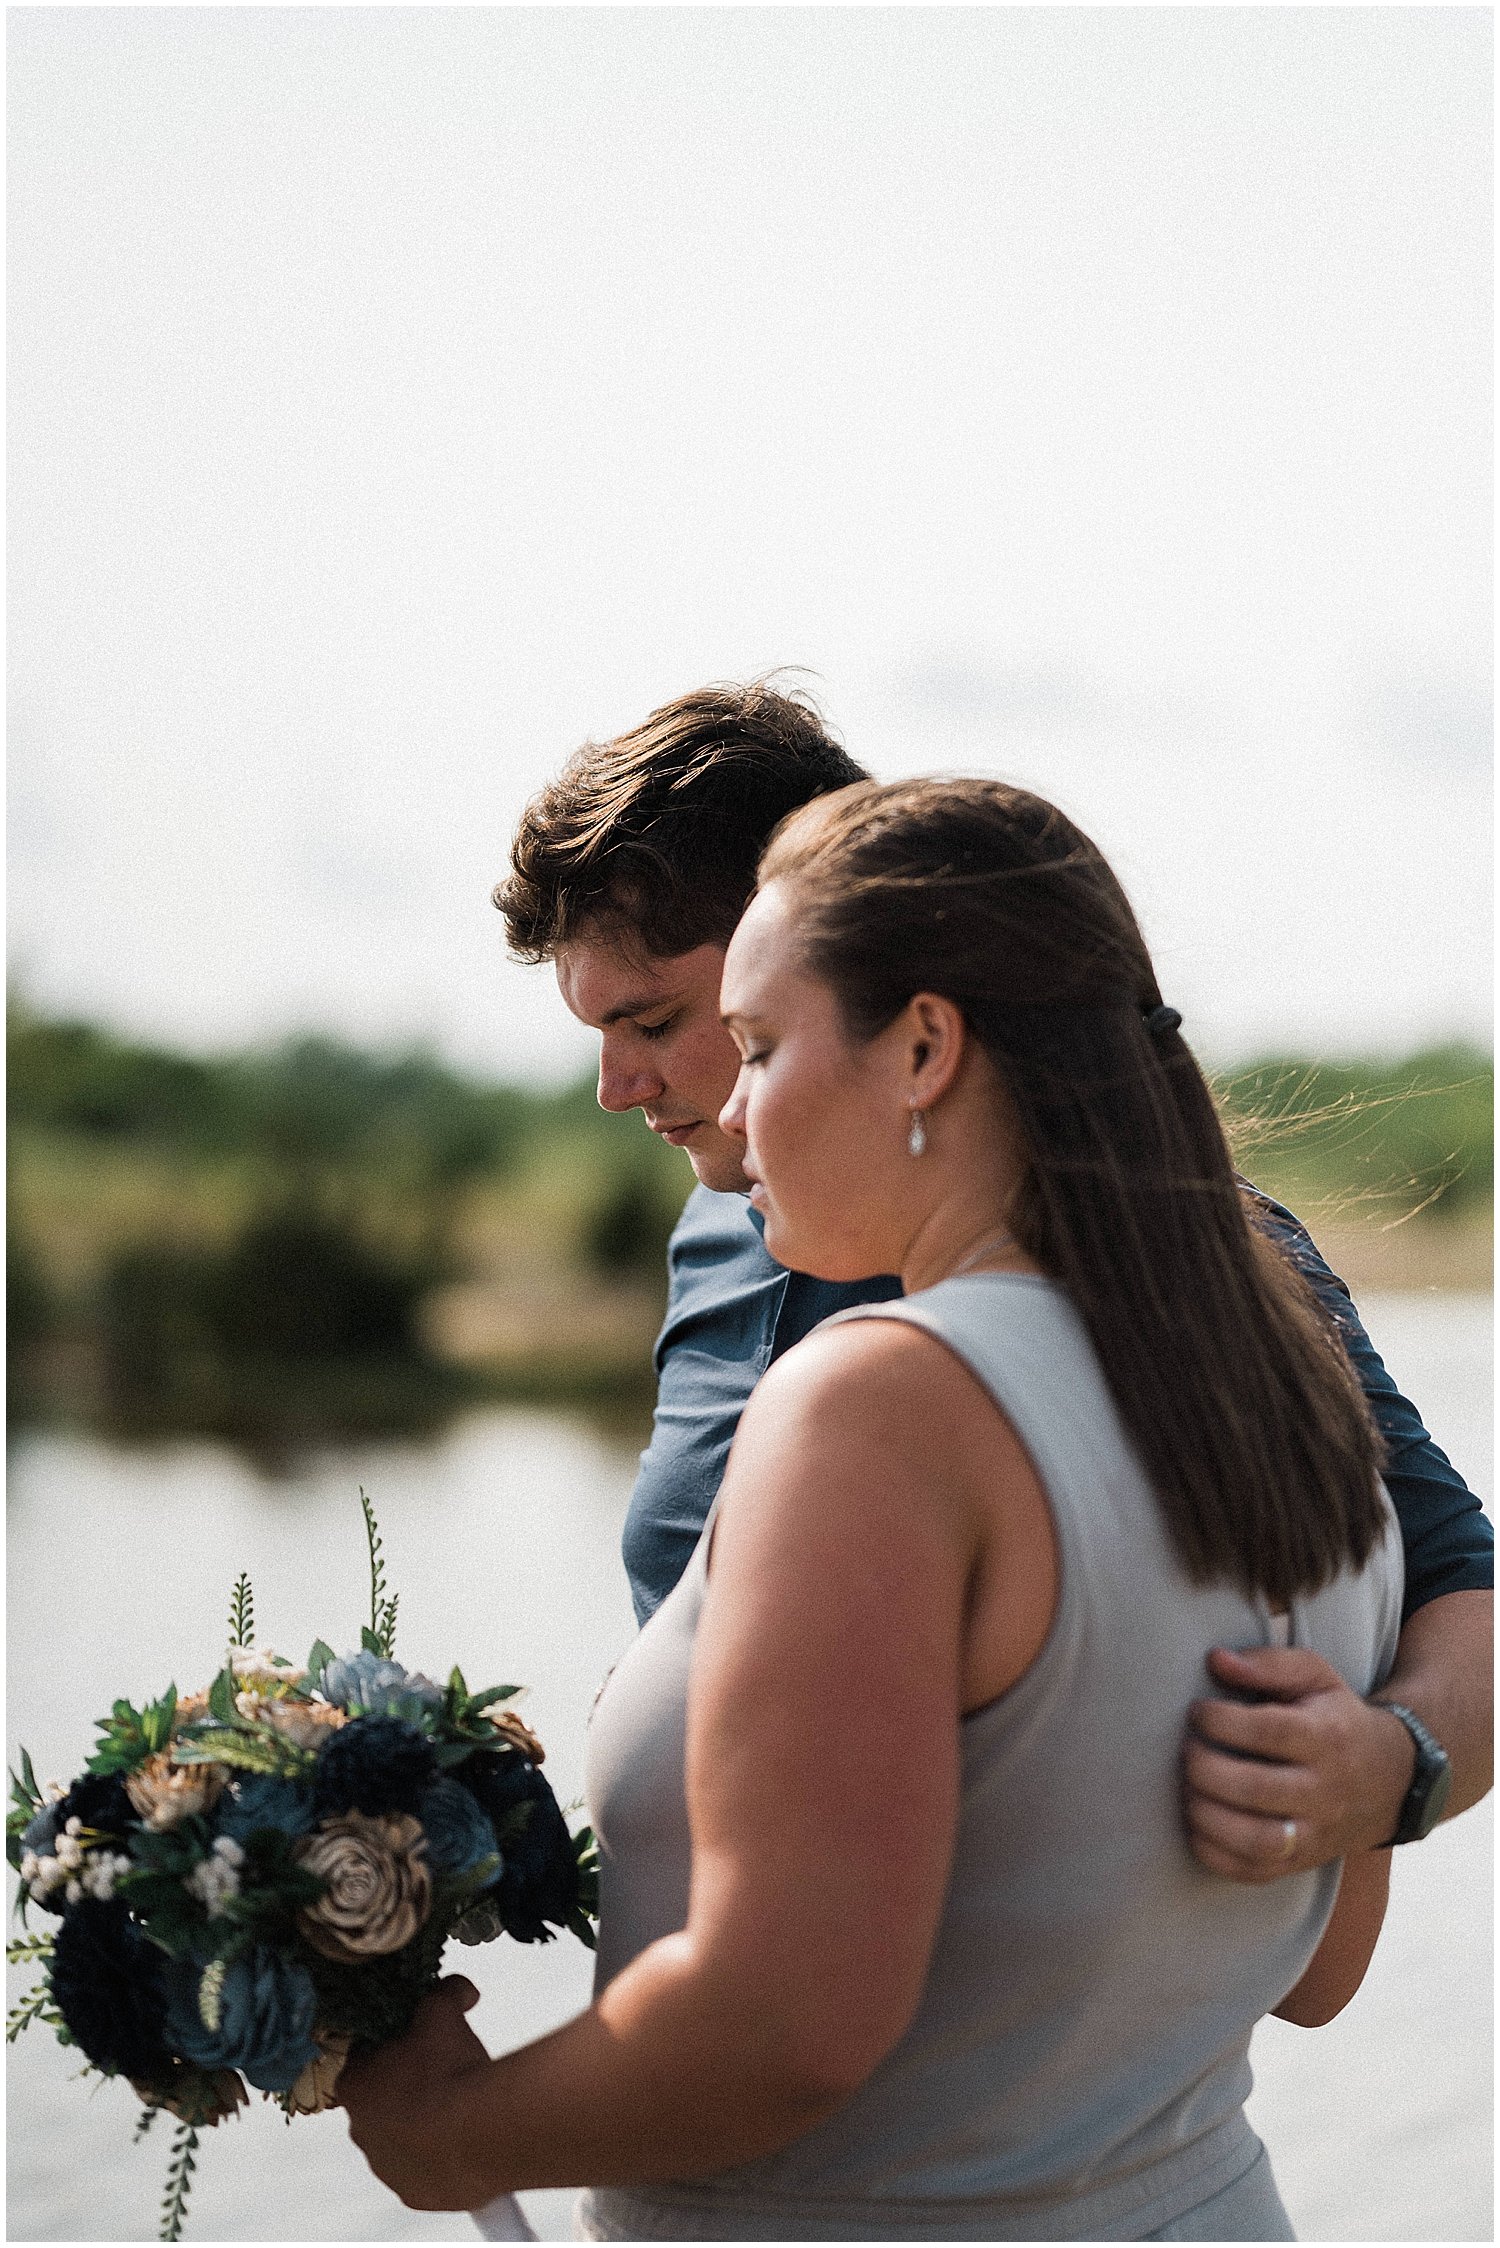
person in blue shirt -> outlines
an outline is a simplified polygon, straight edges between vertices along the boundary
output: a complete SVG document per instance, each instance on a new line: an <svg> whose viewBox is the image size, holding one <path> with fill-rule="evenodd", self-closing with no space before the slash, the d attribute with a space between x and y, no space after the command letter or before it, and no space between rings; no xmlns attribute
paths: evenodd
<svg viewBox="0 0 1500 2248"><path fill-rule="evenodd" d="M766 1253L741 1169L742 1148L717 1122L738 1075L738 1053L719 1016L719 983L727 943L753 889L758 857L779 821L807 800L866 778L804 698L761 683L703 689L657 711L632 733L582 749L525 810L514 842L511 873L494 892L518 957L553 962L566 1005L601 1034L598 1100L608 1110L641 1109L647 1126L686 1152L698 1181L670 1243L668 1313L655 1349L658 1407L624 1530L624 1556L638 1620L644 1622L681 1576L715 1497L741 1411L765 1368L835 1310L900 1294L892 1276L836 1285L783 1269ZM1381 1362L1348 1295L1295 1217L1245 1182L1261 1222L1302 1268L1335 1323L1363 1386L1386 1451L1385 1479L1401 1521L1405 1558L1404 1623L1395 1667L1377 1697L1361 1701L1319 1657L1297 1647L1214 1651L1210 1691L1185 1715L1184 1800L1191 1844L1205 1867L1244 1881L1270 1880L1364 1850L1421 1838L1438 1819L1476 1803L1491 1786L1492 1525Z"/></svg>

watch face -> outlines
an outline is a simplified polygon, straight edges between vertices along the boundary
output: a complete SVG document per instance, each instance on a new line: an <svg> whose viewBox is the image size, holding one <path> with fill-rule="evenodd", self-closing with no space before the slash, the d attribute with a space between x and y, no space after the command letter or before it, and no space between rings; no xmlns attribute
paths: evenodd
<svg viewBox="0 0 1500 2248"><path fill-rule="evenodd" d="M1440 1753L1429 1764L1425 1757L1419 1761L1430 1771L1430 1780L1413 1825L1412 1840L1425 1838L1440 1819L1448 1801L1452 1783L1451 1766L1446 1756ZM1419 1772L1419 1779L1427 1776L1427 1771Z"/></svg>
<svg viewBox="0 0 1500 2248"><path fill-rule="evenodd" d="M1414 1772L1392 1840L1393 1844L1406 1843L1426 1838L1441 1817L1451 1793L1452 1777L1449 1757L1418 1717L1403 1705L1395 1702L1383 1704L1405 1727L1416 1751Z"/></svg>

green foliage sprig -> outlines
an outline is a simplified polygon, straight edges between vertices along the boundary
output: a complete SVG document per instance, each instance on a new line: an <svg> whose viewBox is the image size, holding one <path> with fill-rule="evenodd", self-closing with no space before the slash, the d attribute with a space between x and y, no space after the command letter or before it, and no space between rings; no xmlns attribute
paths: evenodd
<svg viewBox="0 0 1500 2248"><path fill-rule="evenodd" d="M101 1721L99 1746L84 1768L90 1773L103 1776L129 1773L168 1745L176 1712L177 1695L175 1685L170 1685L165 1695L139 1712L123 1698L113 1704L111 1717Z"/></svg>
<svg viewBox="0 0 1500 2248"><path fill-rule="evenodd" d="M245 1723L236 1728L216 1725L203 1725L180 1737L174 1748L174 1761L180 1764L219 1763L246 1772L293 1780L304 1777L312 1770L316 1757L267 1726Z"/></svg>
<svg viewBox="0 0 1500 2248"><path fill-rule="evenodd" d="M21 1769L19 1776L12 1768L9 1774L12 1792L12 1803L19 1810L25 1810L28 1819L43 1808L44 1798L37 1782L29 1753L23 1748L20 1752Z"/></svg>
<svg viewBox="0 0 1500 2248"><path fill-rule="evenodd" d="M371 1577L371 1621L367 1631L361 1631L362 1642L371 1651L389 1658L394 1657L396 1617L399 1596L387 1591L382 1556L383 1550L372 1503L361 1485L359 1495L366 1527Z"/></svg>
<svg viewBox="0 0 1500 2248"><path fill-rule="evenodd" d="M28 1936L7 1941L5 1953L7 1964L20 1964L50 1958L53 1950L55 1938L51 1931L40 1935Z"/></svg>
<svg viewBox="0 0 1500 2248"><path fill-rule="evenodd" d="M215 1724L233 1729L244 1725L246 1721L242 1719L236 1702L236 1686L232 1670L227 1666L215 1675L209 1689L208 1702L209 1715Z"/></svg>
<svg viewBox="0 0 1500 2248"><path fill-rule="evenodd" d="M10 1769L11 1792L10 1805L6 1819L6 1852L8 1861L14 1869L19 1870L22 1853L21 1835L34 1817L44 1808L44 1797L37 1783L29 1754L23 1748L20 1753L21 1768L19 1776L14 1769ZM24 1913L24 1894L19 1903Z"/></svg>
<svg viewBox="0 0 1500 2248"><path fill-rule="evenodd" d="M434 1749L440 1766L448 1767L462 1763L476 1750L503 1750L511 1745L487 1721L483 1713L496 1704L511 1699L523 1690L517 1685L505 1684L470 1693L462 1672L456 1665L450 1674L445 1691L441 1725Z"/></svg>
<svg viewBox="0 0 1500 2248"><path fill-rule="evenodd" d="M162 2206L162 2220L158 2238L173 2242L180 2239L190 2191L199 2137L198 2127L180 2122L174 2138L167 2179L167 2187Z"/></svg>
<svg viewBox="0 0 1500 2248"><path fill-rule="evenodd" d="M247 1573L242 1572L237 1580L232 1593L229 1615L229 1638L231 1647L248 1648L254 1645L254 1610L251 1584Z"/></svg>
<svg viewBox="0 0 1500 2248"><path fill-rule="evenodd" d="M60 2032L64 2026L62 2017L53 2004L50 1980L44 1979L8 2012L6 2024L6 2043L12 2043L35 2021L39 2021Z"/></svg>

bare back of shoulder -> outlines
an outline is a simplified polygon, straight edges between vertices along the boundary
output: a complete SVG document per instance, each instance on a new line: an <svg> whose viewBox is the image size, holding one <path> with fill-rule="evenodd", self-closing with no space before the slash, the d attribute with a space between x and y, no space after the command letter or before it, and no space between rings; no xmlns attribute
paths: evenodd
<svg viewBox="0 0 1500 2248"><path fill-rule="evenodd" d="M769 1370L743 1418L726 1478L720 1516L754 1511L764 1530L796 1551L813 1584L846 1567L879 1571L893 1611L925 1596L954 1619L954 1686L962 1715L990 1703L1017 1681L1042 1650L1055 1611L1060 1567L1050 1506L1035 1467L1007 1417L969 1367L939 1339L905 1321L872 1312L815 1332Z"/></svg>

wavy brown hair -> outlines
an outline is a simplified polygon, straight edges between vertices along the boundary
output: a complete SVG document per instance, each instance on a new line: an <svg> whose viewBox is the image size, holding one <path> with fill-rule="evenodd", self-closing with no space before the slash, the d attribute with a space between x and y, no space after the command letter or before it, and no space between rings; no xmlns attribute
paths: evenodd
<svg viewBox="0 0 1500 2248"><path fill-rule="evenodd" d="M1230 1580L1280 1606L1368 1559L1383 1535L1379 1440L1353 1369L1313 1290L1255 1221L1255 1205L1238 1185L1213 1097L1173 1017L1147 1025L1162 996L1135 914L1098 848L1052 803L996 781L854 785L790 817L761 860L760 883L783 879L794 893L797 940L808 968L832 987L851 1037L869 1040L921 991L950 998L998 1072L1023 1128L1029 1163L1008 1223L1042 1268L1066 1288L1090 1335L1118 1410L1149 1476L1183 1567L1198 1582Z"/></svg>
<svg viewBox="0 0 1500 2248"><path fill-rule="evenodd" d="M646 953L668 958L710 942L726 945L754 889L757 860L775 826L798 805L868 777L835 740L808 695L761 680L702 687L656 710L637 728L604 743L586 743L526 806L513 841L510 874L493 891L513 952L532 963L552 957L561 944L602 927L629 935Z"/></svg>

